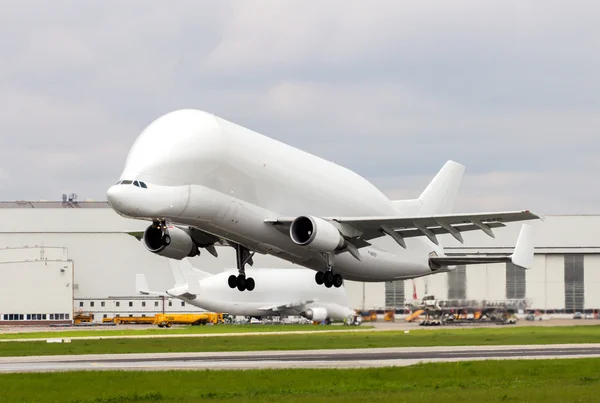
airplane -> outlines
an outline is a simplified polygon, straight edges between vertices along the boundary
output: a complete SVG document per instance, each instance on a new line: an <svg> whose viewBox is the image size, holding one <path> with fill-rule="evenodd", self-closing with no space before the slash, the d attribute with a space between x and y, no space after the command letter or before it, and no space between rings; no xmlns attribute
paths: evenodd
<svg viewBox="0 0 600 403"><path fill-rule="evenodd" d="M218 274L212 274L194 268L188 260L184 259L181 261L169 260L176 284L165 292L150 291L144 274L136 274L136 292L143 295L163 295L177 298L197 307L214 312L220 312L236 315L256 317L273 316L301 316L309 320L321 322L325 320L354 322L355 311L349 307L350 303L344 286L332 291L315 284L313 271L305 268L254 268L248 269L248 273L259 281L253 293L240 293L228 287L226 280L230 274L237 271L237 269L225 271Z"/></svg>
<svg viewBox="0 0 600 403"><path fill-rule="evenodd" d="M217 258L216 244L235 247L238 275L232 274L227 281L231 288L252 291L256 285L254 278L246 275L246 265L252 266L255 253L272 255L315 271L315 282L328 288L341 286L344 279L367 282L379 282L414 278L452 270L459 264L484 264L496 262L511 262L524 269L530 268L533 261L532 227L524 223L519 238L523 253L501 256L446 256L437 236L448 233L462 243L462 232L480 230L494 238L494 228L506 227L504 223L540 219L529 210L504 212L451 214L465 168L462 164L448 160L417 199L390 200L375 186L353 171L203 111L185 108L168 113L158 118L142 131L130 149L119 181L107 190L107 202L121 216L152 222L141 236L147 251L176 260L199 255L202 248Z"/></svg>

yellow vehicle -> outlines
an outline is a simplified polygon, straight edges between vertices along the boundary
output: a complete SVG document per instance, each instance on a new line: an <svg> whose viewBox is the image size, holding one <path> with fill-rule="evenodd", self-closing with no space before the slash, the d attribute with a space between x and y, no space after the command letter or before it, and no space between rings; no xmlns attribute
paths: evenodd
<svg viewBox="0 0 600 403"><path fill-rule="evenodd" d="M154 324L154 317L115 317L111 320L117 324Z"/></svg>
<svg viewBox="0 0 600 403"><path fill-rule="evenodd" d="M83 323L90 323L92 322L94 317L93 314L87 313L77 313L74 317L74 324L77 325Z"/></svg>
<svg viewBox="0 0 600 403"><path fill-rule="evenodd" d="M209 323L216 324L224 322L222 313L203 313L199 314L156 314L152 323L161 327L170 327L174 324L179 324L202 325Z"/></svg>

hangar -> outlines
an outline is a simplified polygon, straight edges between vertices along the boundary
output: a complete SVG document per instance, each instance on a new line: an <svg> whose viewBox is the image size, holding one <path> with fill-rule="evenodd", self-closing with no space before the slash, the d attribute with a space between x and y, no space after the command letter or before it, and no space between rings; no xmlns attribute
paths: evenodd
<svg viewBox="0 0 600 403"><path fill-rule="evenodd" d="M69 324L75 314L84 312L93 314L96 321L117 315L151 315L166 310L170 312L194 312L198 310L178 300L166 300L135 295L135 273L146 273L150 289L165 290L174 283L167 258L149 253L141 243L127 232L144 230L149 223L124 218L115 213L106 202L67 200L62 201L26 201L0 202L3 226L0 230L0 324L53 322ZM600 241L600 216L547 216L540 220L529 222L535 227L536 251L534 268L526 272L506 264L459 266L452 273L442 273L413 280L376 283L345 282L354 308L362 310L396 309L399 313L403 312L405 299L433 294L438 299L467 300L526 300L527 308L553 314L584 312L600 309ZM495 230L494 240L481 232L465 233L463 246L450 236L439 236L448 254L510 253L518 235L520 223ZM195 267L214 273L234 267L235 255L231 247L219 247L219 259L205 252L191 260ZM270 256L256 255L255 267L294 267L291 263Z"/></svg>

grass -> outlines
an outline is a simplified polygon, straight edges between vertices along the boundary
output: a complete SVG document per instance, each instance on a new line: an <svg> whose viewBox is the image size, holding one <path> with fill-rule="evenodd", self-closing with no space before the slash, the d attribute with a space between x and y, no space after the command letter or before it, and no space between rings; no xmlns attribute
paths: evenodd
<svg viewBox="0 0 600 403"><path fill-rule="evenodd" d="M106 339L96 340L74 340L70 343L56 344L41 342L13 342L0 344L0 356L124 353L228 351L291 350L316 349L360 348L422 346L498 345L533 344L597 343L600 338L600 325L563 327L510 327L479 329L431 330L414 330L407 333L400 331L371 331L355 333L343 332L276 335L255 335L227 337L191 338Z"/></svg>
<svg viewBox="0 0 600 403"><path fill-rule="evenodd" d="M596 402L600 393L600 359L569 359L565 360L495 361L424 364L407 367L395 367L371 369L344 369L216 371L121 372L117 371L26 374L0 374L0 403L18 402L105 403L154 402L193 403L206 400L213 402L312 402L380 402L384 401L405 402L440 401L449 403L484 402Z"/></svg>
<svg viewBox="0 0 600 403"><path fill-rule="evenodd" d="M69 337L91 337L148 335L205 334L232 333L257 332L305 331L342 330L368 328L372 328L372 326L351 327L338 325L329 326L315 325L290 324L288 325L232 325L186 326L170 328L160 328L157 326L152 328L136 329L131 329L97 328L93 330L54 330L42 332L12 333L0 334L0 339L44 338Z"/></svg>

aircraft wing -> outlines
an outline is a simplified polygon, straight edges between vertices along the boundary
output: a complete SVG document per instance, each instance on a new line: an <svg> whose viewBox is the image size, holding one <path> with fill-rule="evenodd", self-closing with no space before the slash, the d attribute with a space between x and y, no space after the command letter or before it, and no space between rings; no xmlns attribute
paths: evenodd
<svg viewBox="0 0 600 403"><path fill-rule="evenodd" d="M427 236L432 242L439 244L436 235L443 234L450 234L460 242L463 243L461 232L477 230L483 230L488 236L495 237L491 228L504 227L506 222L516 222L541 218L526 209L525 211L455 214L447 214L423 216L341 217L322 217L322 218L341 225L342 234L351 238L356 238L363 243L355 246L358 247L368 245L368 240L388 235L405 248L404 238L420 236ZM276 226L283 230L287 230L295 218L285 217L266 221ZM352 236L358 232L359 236Z"/></svg>
<svg viewBox="0 0 600 403"><path fill-rule="evenodd" d="M275 312L283 311L284 310L298 308L299 310L305 305L316 301L314 300L307 300L305 301L300 301L292 303L285 303L268 306L266 306L258 308L260 310Z"/></svg>

